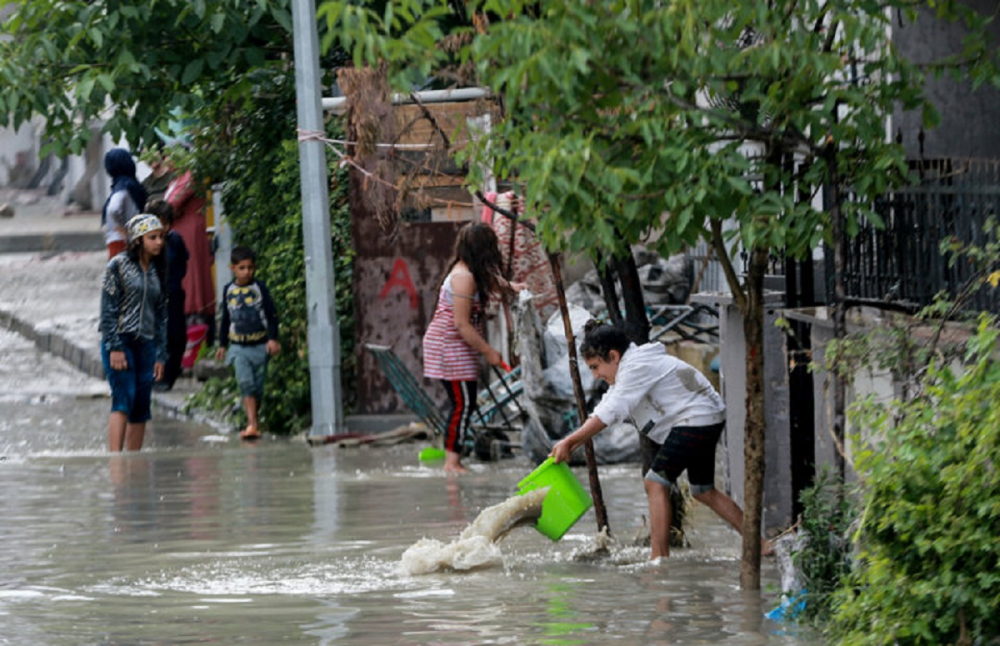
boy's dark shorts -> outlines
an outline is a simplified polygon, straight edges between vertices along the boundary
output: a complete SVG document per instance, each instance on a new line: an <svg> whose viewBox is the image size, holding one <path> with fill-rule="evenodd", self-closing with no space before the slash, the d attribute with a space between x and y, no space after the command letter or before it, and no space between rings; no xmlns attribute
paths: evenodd
<svg viewBox="0 0 1000 646"><path fill-rule="evenodd" d="M640 434L640 445L642 457L642 470L644 478L668 486L673 486L680 474L687 469L692 496L714 490L715 448L725 426L723 422L709 426L687 427L678 426L673 428L662 445L651 440L644 434Z"/></svg>

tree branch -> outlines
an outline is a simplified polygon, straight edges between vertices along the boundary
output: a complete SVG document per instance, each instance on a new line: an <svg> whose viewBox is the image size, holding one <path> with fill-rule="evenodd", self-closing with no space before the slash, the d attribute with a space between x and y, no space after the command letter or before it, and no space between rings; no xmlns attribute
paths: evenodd
<svg viewBox="0 0 1000 646"><path fill-rule="evenodd" d="M532 223L521 220L517 214L511 211L499 206L485 197L481 190L476 190L474 194L481 202L497 213L509 219L517 225L523 226L533 232L536 232L536 226Z"/></svg>
<svg viewBox="0 0 1000 646"><path fill-rule="evenodd" d="M420 109L426 119L431 123L433 127L440 135L444 143L444 147L446 154L450 149L451 143L447 134L440 125L433 115L421 100L417 93L411 91L410 97Z"/></svg>
<svg viewBox="0 0 1000 646"><path fill-rule="evenodd" d="M724 273L730 286L733 298L741 312L746 311L747 302L747 298L739 282L739 279L732 264L725 246L722 234L722 220L715 218L710 218L710 226L712 235L711 240L716 255L722 267Z"/></svg>

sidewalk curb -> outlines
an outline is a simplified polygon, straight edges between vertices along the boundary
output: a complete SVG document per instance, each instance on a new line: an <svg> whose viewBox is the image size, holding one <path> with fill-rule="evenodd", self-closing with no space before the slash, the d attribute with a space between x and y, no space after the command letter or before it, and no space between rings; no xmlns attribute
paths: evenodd
<svg viewBox="0 0 1000 646"><path fill-rule="evenodd" d="M94 352L78 345L71 340L59 334L40 329L9 311L0 309L0 326L29 340L41 351L46 352L67 361L74 368L94 378L104 379L105 375L100 357L94 356ZM197 412L190 413L185 411L185 403L186 395L180 397L175 393L153 391L152 398L158 409L175 418L195 421L209 426L219 431L228 432L228 428L205 415Z"/></svg>
<svg viewBox="0 0 1000 646"><path fill-rule="evenodd" d="M3 327L32 341L39 350L52 354L65 360L78 370L92 377L103 379L105 375L100 358L92 356L85 348L76 345L71 341L58 334L36 328L34 325L21 319L14 313L0 309L0 323Z"/></svg>
<svg viewBox="0 0 1000 646"><path fill-rule="evenodd" d="M7 236L0 236L0 253L10 253L49 252L53 253L70 252L82 252L99 251L105 248L105 243L100 234L77 232L61 232L57 233L20 234Z"/></svg>

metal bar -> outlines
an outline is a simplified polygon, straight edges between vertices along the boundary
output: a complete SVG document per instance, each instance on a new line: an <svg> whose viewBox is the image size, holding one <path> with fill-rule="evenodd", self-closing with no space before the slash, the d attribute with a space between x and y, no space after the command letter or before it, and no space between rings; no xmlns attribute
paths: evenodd
<svg viewBox="0 0 1000 646"><path fill-rule="evenodd" d="M486 392L488 396L492 401L495 407L495 410L500 413L501 417L503 418L505 427L509 430L513 430L511 423L499 401L497 399L491 387L487 384ZM485 419L483 421L484 427L486 424ZM483 417L480 415L481 421Z"/></svg>
<svg viewBox="0 0 1000 646"><path fill-rule="evenodd" d="M485 98L492 96L488 88L458 88L442 90L428 90L411 93L422 103L435 103L457 101L467 101ZM323 97L322 102L322 110L340 113L346 109L346 97ZM392 104L397 105L415 103L411 94L394 93L391 98Z"/></svg>
<svg viewBox="0 0 1000 646"><path fill-rule="evenodd" d="M520 404L517 398L511 389L506 379L508 375L504 375L496 366L492 366L493 369L500 378L500 382L507 392L510 399L518 409L521 416L526 416L526 413Z"/></svg>

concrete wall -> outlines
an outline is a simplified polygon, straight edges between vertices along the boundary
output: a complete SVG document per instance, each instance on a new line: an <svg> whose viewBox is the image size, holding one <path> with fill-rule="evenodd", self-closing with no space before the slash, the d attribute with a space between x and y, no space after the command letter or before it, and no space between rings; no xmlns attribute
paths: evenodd
<svg viewBox="0 0 1000 646"><path fill-rule="evenodd" d="M959 157L1000 158L1000 131L995 125L1000 119L1000 90L985 86L973 90L970 82L959 82L950 78L928 79L926 86L927 95L940 114L941 121L939 126L925 133L923 158ZM897 16L892 16L892 37L901 54L915 63L927 63L961 51L961 41L965 31L961 23L948 23L935 19L931 11L921 7L919 20L912 24ZM908 159L920 159L920 144L919 139L922 117L919 111L905 113L897 109L890 122L890 136L895 137L901 132ZM994 14L996 2L984 0L974 0L964 3L989 16ZM1000 23L995 23L991 29L995 39L1000 39Z"/></svg>
<svg viewBox="0 0 1000 646"><path fill-rule="evenodd" d="M765 442L764 514L762 522L765 532L771 535L790 526L793 512L788 383L783 332L774 325L781 312L778 308L783 304L783 294L767 294L764 326ZM729 295L701 293L692 296L692 302L711 304L720 309L720 353L721 391L727 407L723 462L725 488L738 504L744 505L745 461L744 455L746 408L746 345L741 314Z"/></svg>
<svg viewBox="0 0 1000 646"><path fill-rule="evenodd" d="M824 468L835 469L837 464L838 446L834 438L833 421L833 380L829 372L818 368L813 375L814 381L815 465L818 472ZM829 309L824 307L787 310L783 312L788 318L809 324L813 363L819 367L825 364L825 347L833 338L833 327ZM895 382L889 370L862 370L855 374L845 394L845 409L858 398L873 396L878 401L887 402L897 395ZM856 480L856 474L851 467L853 463L853 449L851 439L858 431L847 418L845 430L846 441L843 447L845 458L845 479ZM874 330L885 324L878 316L866 314L848 321L849 332Z"/></svg>
<svg viewBox="0 0 1000 646"><path fill-rule="evenodd" d="M91 144L79 155L69 155L64 158L51 157L48 161L48 170L40 176L39 185L34 189L57 198L67 211L100 212L110 190L110 180L103 167L104 154L113 147L132 148L127 141L114 142L109 136L99 134L100 124L92 126L94 137ZM44 119L37 118L17 129L0 127L0 188L26 189L25 183L32 178L45 162L40 155L43 143L44 129ZM151 171L147 165L137 160L137 175L140 181Z"/></svg>

